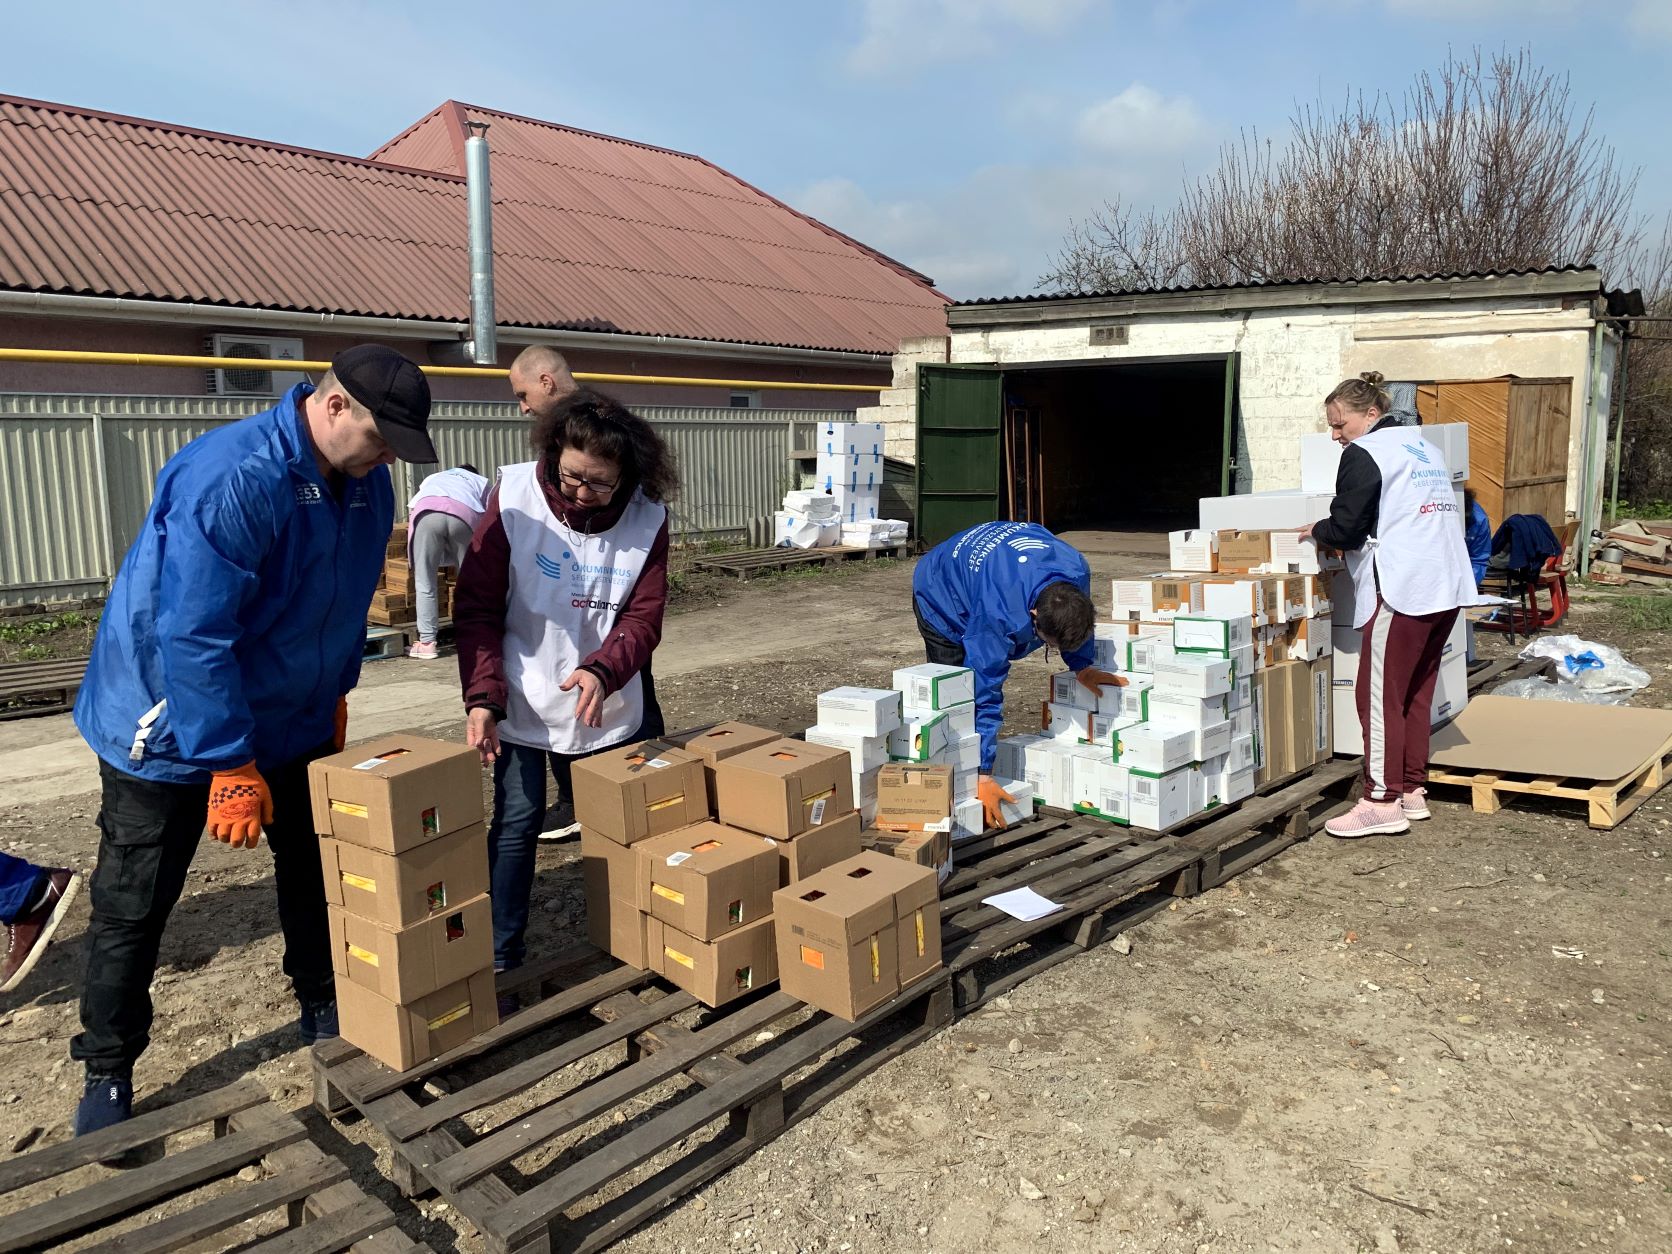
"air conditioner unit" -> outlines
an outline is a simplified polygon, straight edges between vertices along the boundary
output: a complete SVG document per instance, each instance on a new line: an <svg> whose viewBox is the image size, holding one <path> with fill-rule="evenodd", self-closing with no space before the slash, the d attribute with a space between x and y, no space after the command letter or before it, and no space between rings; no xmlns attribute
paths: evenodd
<svg viewBox="0 0 1672 1254"><path fill-rule="evenodd" d="M208 371L208 392L213 395L244 396L279 396L308 378L303 371L276 370L253 365L249 368L218 368ZM207 347L210 355L223 358L248 358L253 362L298 361L303 359L303 343L300 339L222 334L213 334Z"/></svg>

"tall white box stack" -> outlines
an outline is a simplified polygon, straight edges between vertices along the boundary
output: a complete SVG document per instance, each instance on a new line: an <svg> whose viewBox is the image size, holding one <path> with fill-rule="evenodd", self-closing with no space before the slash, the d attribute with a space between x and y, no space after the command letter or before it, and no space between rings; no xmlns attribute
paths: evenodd
<svg viewBox="0 0 1672 1254"><path fill-rule="evenodd" d="M980 835L984 827L979 805L971 806L980 772L980 739L976 726L974 674L966 668L927 663L895 669L891 682L902 698L903 721L889 748L893 760L923 761L950 766L953 770L954 792L953 842ZM996 776L1006 772L995 762Z"/></svg>
<svg viewBox="0 0 1672 1254"><path fill-rule="evenodd" d="M817 487L834 497L838 521L844 524L854 524L880 519L881 490L884 479L884 426L880 423L824 423L818 428L815 471Z"/></svg>
<svg viewBox="0 0 1672 1254"><path fill-rule="evenodd" d="M806 741L846 750L850 755L855 806L867 824L875 820L877 809L877 779L882 767L888 760L888 738L902 726L903 716L900 692L892 689L872 689L849 686L833 689L818 695L818 723L804 732Z"/></svg>

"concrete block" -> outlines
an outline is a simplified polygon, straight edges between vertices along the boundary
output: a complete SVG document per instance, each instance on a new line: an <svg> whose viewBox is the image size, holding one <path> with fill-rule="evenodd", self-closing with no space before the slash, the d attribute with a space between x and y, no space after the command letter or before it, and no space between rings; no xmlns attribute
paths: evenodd
<svg viewBox="0 0 1672 1254"><path fill-rule="evenodd" d="M880 394L881 406L886 409L899 408L903 407L915 409L917 398L917 392L915 387L895 387L884 390Z"/></svg>

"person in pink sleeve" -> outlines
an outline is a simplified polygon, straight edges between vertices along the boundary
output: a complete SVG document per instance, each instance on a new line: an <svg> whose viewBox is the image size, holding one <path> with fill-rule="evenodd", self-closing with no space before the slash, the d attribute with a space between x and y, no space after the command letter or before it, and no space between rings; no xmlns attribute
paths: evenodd
<svg viewBox="0 0 1672 1254"><path fill-rule="evenodd" d="M521 966L548 771L558 784L559 825L573 823L572 763L607 747L662 735L666 729L653 692L640 677L661 637L667 590L669 502L678 485L673 455L648 423L605 394L581 387L534 421L531 434L536 460L503 468L472 539L455 594L454 619L469 742L494 769L495 794L489 839L497 969Z"/></svg>
<svg viewBox="0 0 1672 1254"><path fill-rule="evenodd" d="M438 574L442 567L459 568L486 505L489 481L468 463L429 475L422 480L408 507L408 554L416 585L418 641L409 649L409 656L423 660L438 658L439 597Z"/></svg>

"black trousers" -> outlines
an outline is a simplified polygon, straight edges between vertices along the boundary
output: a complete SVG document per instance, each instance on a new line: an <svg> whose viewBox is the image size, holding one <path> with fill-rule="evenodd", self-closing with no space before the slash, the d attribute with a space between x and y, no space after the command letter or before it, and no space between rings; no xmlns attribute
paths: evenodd
<svg viewBox="0 0 1672 1254"><path fill-rule="evenodd" d="M961 643L951 641L930 626L924 616L920 602L914 596L914 611L919 632L925 643L926 661L934 664L963 666L965 662L965 650Z"/></svg>
<svg viewBox="0 0 1672 1254"><path fill-rule="evenodd" d="M71 1042L71 1056L85 1064L89 1075L126 1076L149 1043L153 1012L150 989L167 920L183 889L187 872L205 828L209 785L153 782L101 763L100 850L90 885L93 918L88 928L87 970L80 1007L82 1030ZM265 827L266 845L271 849L280 926L286 943L283 967L299 1000L311 1004L334 1001L335 995L321 860L309 802L307 764L335 750L329 742L264 776L274 796L274 822ZM242 852L246 858L265 857L260 848Z"/></svg>

